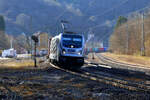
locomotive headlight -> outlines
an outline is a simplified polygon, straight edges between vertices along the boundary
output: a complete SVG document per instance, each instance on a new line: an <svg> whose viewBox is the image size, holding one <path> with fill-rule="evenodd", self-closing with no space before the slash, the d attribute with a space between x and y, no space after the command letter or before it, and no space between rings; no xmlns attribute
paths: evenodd
<svg viewBox="0 0 150 100"><path fill-rule="evenodd" d="M63 54L66 54L66 52L64 48L62 51Z"/></svg>
<svg viewBox="0 0 150 100"><path fill-rule="evenodd" d="M81 55L80 51L79 53L78 51L78 55Z"/></svg>
<svg viewBox="0 0 150 100"><path fill-rule="evenodd" d="M63 50L63 54L66 54L65 50L64 52Z"/></svg>
<svg viewBox="0 0 150 100"><path fill-rule="evenodd" d="M78 55L81 55L82 54L82 50L81 49L78 53Z"/></svg>

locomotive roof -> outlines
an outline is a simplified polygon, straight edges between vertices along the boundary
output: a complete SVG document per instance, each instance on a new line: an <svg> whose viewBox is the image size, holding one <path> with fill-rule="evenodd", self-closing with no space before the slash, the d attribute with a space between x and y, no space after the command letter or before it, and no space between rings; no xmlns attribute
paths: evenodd
<svg viewBox="0 0 150 100"><path fill-rule="evenodd" d="M57 38L61 39L61 37L63 34L72 35L77 35L84 36L81 34L73 33L69 34L71 33L60 33L60 34L53 37L53 39Z"/></svg>

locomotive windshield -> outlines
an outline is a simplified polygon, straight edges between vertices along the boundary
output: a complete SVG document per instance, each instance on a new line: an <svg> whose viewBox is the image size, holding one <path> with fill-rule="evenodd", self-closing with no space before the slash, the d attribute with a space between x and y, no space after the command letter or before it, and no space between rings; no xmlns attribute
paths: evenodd
<svg viewBox="0 0 150 100"><path fill-rule="evenodd" d="M62 44L64 47L71 48L81 48L82 46L82 36L78 35L68 35L66 34L62 36Z"/></svg>

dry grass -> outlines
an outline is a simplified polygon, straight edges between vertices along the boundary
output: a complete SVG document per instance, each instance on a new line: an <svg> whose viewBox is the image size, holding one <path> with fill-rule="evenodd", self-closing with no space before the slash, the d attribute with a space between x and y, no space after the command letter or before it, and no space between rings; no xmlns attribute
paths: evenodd
<svg viewBox="0 0 150 100"><path fill-rule="evenodd" d="M124 55L109 53L102 53L102 55L106 56L118 61L126 63L133 64L142 65L150 67L150 57L134 56L130 55Z"/></svg>
<svg viewBox="0 0 150 100"><path fill-rule="evenodd" d="M21 92L21 95L26 96L30 96L34 94L34 93L31 88L30 88L27 86L20 85L22 86L13 87L11 86L10 88L11 90L16 92L20 94Z"/></svg>
<svg viewBox="0 0 150 100"><path fill-rule="evenodd" d="M91 53L90 52L87 56L87 59L86 60L91 62L94 63L98 63L96 62L102 63L100 59L99 61L99 59L97 56L96 57L94 52L94 59L91 58L93 58L93 54Z"/></svg>
<svg viewBox="0 0 150 100"><path fill-rule="evenodd" d="M8 61L2 61L4 62L0 63L0 68L16 68L14 69L23 68L30 68L34 67L34 61L32 60L22 60L20 61L14 60L10 61L6 62Z"/></svg>
<svg viewBox="0 0 150 100"><path fill-rule="evenodd" d="M86 85L84 84L79 83L77 84L76 84L71 85L78 88L82 88Z"/></svg>
<svg viewBox="0 0 150 100"><path fill-rule="evenodd" d="M36 80L34 79L39 80L43 78L44 77L37 75L39 76L34 76L27 79L30 80Z"/></svg>

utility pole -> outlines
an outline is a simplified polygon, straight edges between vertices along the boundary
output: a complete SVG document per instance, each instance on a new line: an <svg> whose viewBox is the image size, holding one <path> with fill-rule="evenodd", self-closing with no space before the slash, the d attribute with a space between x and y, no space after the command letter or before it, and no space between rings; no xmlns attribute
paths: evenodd
<svg viewBox="0 0 150 100"><path fill-rule="evenodd" d="M30 32L32 35L32 16L30 16L30 26L29 24L30 28ZM30 47L31 51L30 52L32 53L33 46L32 39L31 40Z"/></svg>
<svg viewBox="0 0 150 100"><path fill-rule="evenodd" d="M142 15L142 32L141 39L142 37L141 42L141 56L145 56L145 38L144 25L144 12Z"/></svg>
<svg viewBox="0 0 150 100"><path fill-rule="evenodd" d="M128 52L129 50L129 35L128 26L128 22L126 25L126 35L127 33L126 42L126 54L130 53Z"/></svg>
<svg viewBox="0 0 150 100"><path fill-rule="evenodd" d="M32 34L32 16L30 16L30 23L29 28L30 26L30 31Z"/></svg>
<svg viewBox="0 0 150 100"><path fill-rule="evenodd" d="M38 43L34 42L34 67L37 67L36 54L36 44Z"/></svg>
<svg viewBox="0 0 150 100"><path fill-rule="evenodd" d="M92 46L92 59L95 59L94 54L94 39L93 37Z"/></svg>
<svg viewBox="0 0 150 100"><path fill-rule="evenodd" d="M94 54L94 32L93 34L92 29L90 29L91 34L93 35L92 48L92 59L95 59Z"/></svg>
<svg viewBox="0 0 150 100"><path fill-rule="evenodd" d="M13 48L13 38L11 36L10 45L11 43L11 48Z"/></svg>

